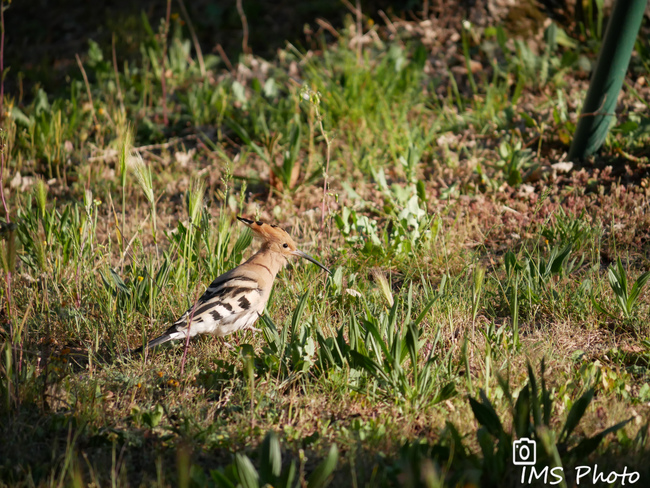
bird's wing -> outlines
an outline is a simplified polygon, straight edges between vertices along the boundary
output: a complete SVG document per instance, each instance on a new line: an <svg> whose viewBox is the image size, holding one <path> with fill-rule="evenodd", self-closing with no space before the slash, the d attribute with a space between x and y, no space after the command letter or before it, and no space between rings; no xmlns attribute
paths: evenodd
<svg viewBox="0 0 650 488"><path fill-rule="evenodd" d="M240 327L244 327L256 319L258 310L264 306L261 302L264 294L257 281L253 277L232 275L228 277L222 275L212 283L194 306L190 307L170 328L166 333L180 332L180 337L186 337L184 331L191 317L191 336L203 333L218 333L218 328L241 321Z"/></svg>
<svg viewBox="0 0 650 488"><path fill-rule="evenodd" d="M182 315L173 324L164 334L150 342L146 347L151 347L168 341L187 337L189 324L189 335L194 336L198 334L209 333L222 336L239 329L251 326L259 316L259 311L264 309L266 299L268 299L268 293L264 293L263 285L248 272L235 268L214 280L197 302Z"/></svg>
<svg viewBox="0 0 650 488"><path fill-rule="evenodd" d="M216 322L229 323L237 316L251 310L256 310L263 292L255 278L244 276L232 276L224 281L221 276L212 283L194 306L189 308L185 314L176 323L186 320L194 309L193 321L200 318L205 319L206 314L211 315Z"/></svg>

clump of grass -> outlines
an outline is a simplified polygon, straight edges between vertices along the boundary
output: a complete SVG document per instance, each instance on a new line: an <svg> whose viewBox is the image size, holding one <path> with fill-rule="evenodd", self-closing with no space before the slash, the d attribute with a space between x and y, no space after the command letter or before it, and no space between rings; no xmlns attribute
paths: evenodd
<svg viewBox="0 0 650 488"><path fill-rule="evenodd" d="M650 271L640 274L630 289L628 285L627 273L621 261L620 257L617 257L616 266L612 265L608 268L607 276L610 287L613 292L616 299L616 304L619 310L623 315L625 319L630 319L639 307L639 299L650 277ZM615 314L609 311L592 297L592 303L597 310L613 318L617 318Z"/></svg>
<svg viewBox="0 0 650 488"><path fill-rule="evenodd" d="M121 228L117 229L120 246L122 253L124 253L124 237L123 233L126 225L126 217L127 207L126 203L127 195L127 186L128 164L130 154L132 145L133 135L130 126L126 125L123 128L123 132L120 138L120 144L119 148L118 159L120 174L120 184L122 192L122 211Z"/></svg>
<svg viewBox="0 0 650 488"><path fill-rule="evenodd" d="M152 238L156 248L156 256L158 256L157 223L156 201L154 193L153 183L151 169L144 161L142 157L139 153L131 153L127 160L127 164L133 173L146 199L150 206L150 215L152 223Z"/></svg>

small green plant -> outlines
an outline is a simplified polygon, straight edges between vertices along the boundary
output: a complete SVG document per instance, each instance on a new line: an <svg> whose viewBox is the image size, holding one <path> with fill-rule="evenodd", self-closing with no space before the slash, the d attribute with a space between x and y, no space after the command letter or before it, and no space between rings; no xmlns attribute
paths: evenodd
<svg viewBox="0 0 650 488"><path fill-rule="evenodd" d="M580 4L578 13L577 14L579 30L584 34L588 34L589 36L587 45L596 51L602 40L603 34L603 28L605 16L604 8L605 4L604 0L596 0L586 3Z"/></svg>
<svg viewBox="0 0 650 488"><path fill-rule="evenodd" d="M106 271L101 271L100 275L105 288L115 299L114 306L123 311L137 310L142 313L151 313L151 304L165 287L168 281L171 270L171 256L164 252L160 265L157 270L152 262L142 266L134 265L127 266L125 270L126 274L130 278L125 281L115 269L110 268Z"/></svg>
<svg viewBox="0 0 650 488"><path fill-rule="evenodd" d="M17 150L23 152L25 156L44 163L48 178L56 178L60 180L65 176L65 169L68 156L66 148L66 141L86 138L92 122L89 114L83 114L77 105L76 91L73 87L72 100L57 99L51 103L45 90L39 89L30 107L24 112L17 107L13 107L12 116L18 128L16 146Z"/></svg>
<svg viewBox="0 0 650 488"><path fill-rule="evenodd" d="M509 251L505 254L506 285L504 289L504 298L510 309L513 319L513 327L517 330L516 325L522 304L528 312L536 305L545 305L552 309L556 308L556 303L560 297L556 290L555 282L553 278L564 275L568 275L576 266L576 260L569 260L573 246L569 244L562 247L555 245L551 247L547 258L543 257L539 249L537 257L530 255L519 262L513 252Z"/></svg>
<svg viewBox="0 0 650 488"><path fill-rule="evenodd" d="M18 210L17 215L16 235L22 245L22 252L18 258L39 276L51 271L56 281L64 275L63 270L71 261L77 265L91 258L95 244L98 213L97 208L101 203L98 199L94 199L90 192L84 192L84 204L67 204L63 207L54 205L49 210L47 200L48 190L43 181L37 181L33 195L29 195L23 207ZM52 259L52 256L61 256L60 260Z"/></svg>
<svg viewBox="0 0 650 488"><path fill-rule="evenodd" d="M536 259L526 259L524 267L525 272L524 275L528 284L529 296L535 294L538 300L541 296L548 288L554 275L566 274L565 266L572 250L572 245L570 244L562 247L556 246L551 247L548 258L546 259L540 256Z"/></svg>
<svg viewBox="0 0 650 488"><path fill-rule="evenodd" d="M381 238L380 237L377 222L365 215L359 215L356 211L352 210L347 207L343 207L340 214L335 215L335 223L345 238L347 243L354 246L361 243L360 253L367 256L382 255L385 249Z"/></svg>
<svg viewBox="0 0 650 488"><path fill-rule="evenodd" d="M470 405L475 416L480 425L477 435L483 456L483 475L487 483L494 486L498 485L512 465L513 453L513 440L527 438L537 443L537 460L551 467L561 467L563 463L584 459L591 453L596 450L606 435L616 432L628 423L632 418L603 430L594 436L585 438L576 443L572 437L574 430L578 426L594 396L593 386L584 392L571 406L562 429L558 433L550 422L553 409L552 391L547 387L545 377L545 364L543 360L540 369L540 380L537 379L529 363L528 368L528 383L520 390L516 400L511 393L507 381L499 377L499 384L509 404L513 428L510 432L505 430L504 425L491 402L482 390L480 400L469 396Z"/></svg>
<svg viewBox="0 0 650 488"><path fill-rule="evenodd" d="M303 320L303 316L309 297L309 290L301 297L291 317L290 323L285 325L280 333L271 318L266 314L261 317L265 325L263 331L268 345L263 349L264 354L263 361L271 371L278 371L282 377L286 377L291 373L295 374L307 372L314 364L316 359L316 345L312 335L312 326Z"/></svg>
<svg viewBox="0 0 650 488"><path fill-rule="evenodd" d="M187 288L199 275L202 267L205 263L202 258L201 251L201 245L206 243L206 239L201 239L203 233L209 234L212 229L209 214L203 206L204 202L205 185L203 181L197 180L191 182L190 187L186 194L187 222L178 221L175 231L166 234L168 240L182 260L182 266L177 266L174 271L174 281L177 286ZM217 258L225 258L220 253ZM207 268L212 271L214 267ZM212 258L215 253L210 253Z"/></svg>
<svg viewBox="0 0 650 488"><path fill-rule="evenodd" d="M406 486L459 486L469 484L484 486L504 486L504 480L519 479L520 473L515 472L513 447L516 440L528 439L536 444L537 463L551 468L572 465L584 459L595 451L608 434L619 432L631 419L616 424L590 437L581 439L573 434L584 416L594 396L593 387L578 388L578 398L572 403L561 429L557 429L552 421L553 407L553 391L547 387L544 375L545 367L542 360L539 380L528 364L528 382L521 388L516 396L511 393L508 382L498 375L500 396L507 401L508 422L500 417L495 406L482 389L478 398L468 397L474 417L480 426L476 432L480 453L475 454L467 448L456 427L448 421L440 433L438 441L434 444L420 441L410 442L403 447L397 469L403 482L408 479ZM427 482L420 484L416 480L426 477ZM567 486L564 478L558 486ZM509 430L505 425L513 425Z"/></svg>
<svg viewBox="0 0 650 488"><path fill-rule="evenodd" d="M433 225L435 216L429 215L426 210L426 203L421 200L417 193L417 188L414 184L404 188L396 184L388 187L383 171L375 172L375 177L385 197L385 209L388 213L387 224L382 230L376 220L344 206L339 214L335 215L335 223L345 238L347 243L358 248L359 252L365 256L377 258L392 257L399 259L405 259L414 256L427 246L436 236L439 227Z"/></svg>
<svg viewBox="0 0 650 488"><path fill-rule="evenodd" d="M499 159L494 164L494 168L504 174L506 182L511 186L515 187L520 185L524 180L527 175L535 169L537 165L533 160L533 154L530 149L524 148L521 140L517 140L513 142L509 140L503 140L497 149Z"/></svg>
<svg viewBox="0 0 650 488"><path fill-rule="evenodd" d="M192 123L198 127L203 127L213 125L220 127L222 126L224 113L230 101L229 91L225 87L221 85L216 88L205 79L202 83L194 83L187 94L182 93L178 96L187 108Z"/></svg>
<svg viewBox="0 0 650 488"><path fill-rule="evenodd" d="M323 462L319 464L307 479L296 479L303 475L297 468L295 459L288 465L283 466L282 459L282 450L276 432L270 431L260 446L259 459L259 470L255 468L249 457L244 454L236 453L234 462L223 469L210 471L209 479L202 470L192 470L191 477L198 486L214 486L218 488L234 488L238 486L245 488L254 488L268 486L283 488L292 488L299 483L310 488L321 488L327 486L331 475L336 467L338 460L338 447L333 444Z"/></svg>
<svg viewBox="0 0 650 488"><path fill-rule="evenodd" d="M547 240L549 245L561 245L565 243L572 243L574 249L579 249L588 239L594 235L595 231L589 227L587 213L583 210L579 215L575 215L561 207L560 206L554 216L554 220L551 224L545 225L541 231L541 235Z"/></svg>
<svg viewBox="0 0 650 488"><path fill-rule="evenodd" d="M617 259L616 266L612 265L608 268L608 280L611 288L614 293L619 311L622 312L626 319L630 319L633 315L638 306L638 300L650 277L650 271L641 274L634 283L631 289L628 289L628 282L625 270L619 257ZM616 315L609 311L601 304L599 304L592 296L592 302L594 306L598 311L616 319Z"/></svg>
<svg viewBox="0 0 650 488"><path fill-rule="evenodd" d="M261 159L267 164L274 177L282 184L281 188L287 191L294 189L297 183L300 169L300 153L302 145L302 124L299 114L295 114L285 129L281 132L274 133L269 129L264 112L259 116L262 129L262 141L261 145L255 142L243 126L232 119L228 119L228 124L243 142ZM288 141L282 145L281 141ZM309 176L308 180L313 179ZM280 159L281 163L276 161Z"/></svg>
<svg viewBox="0 0 650 488"><path fill-rule="evenodd" d="M398 325L398 314L399 302L395 301L387 314L381 312L378 316L367 311L365 319L358 323L356 317L351 316L348 336L349 344L332 341L324 346L329 346L329 357L334 357L336 353L342 355L351 366L365 372L372 379L363 390L371 394L376 391L385 399L408 405L416 409L446 400L455 394L455 382L441 379L446 363L450 360L449 356L439 355L438 346L441 331L439 326L426 358L422 358L420 351L422 346L420 339L421 329L420 325L438 298L438 295L428 301L415 320L411 319L413 292L411 286L407 300L406 320Z"/></svg>
<svg viewBox="0 0 650 488"><path fill-rule="evenodd" d="M473 271L472 276L472 323L475 324L481 302L481 298L483 291L484 286L485 268L479 265L477 265Z"/></svg>

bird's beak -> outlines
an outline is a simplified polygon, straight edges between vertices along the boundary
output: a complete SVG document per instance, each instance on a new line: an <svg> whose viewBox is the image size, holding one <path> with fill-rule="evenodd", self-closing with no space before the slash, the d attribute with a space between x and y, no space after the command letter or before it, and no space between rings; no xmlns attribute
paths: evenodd
<svg viewBox="0 0 650 488"><path fill-rule="evenodd" d="M292 252L293 255L298 256L304 258L313 263L317 265L331 275L331 271L326 267L314 258L302 251L298 250Z"/></svg>

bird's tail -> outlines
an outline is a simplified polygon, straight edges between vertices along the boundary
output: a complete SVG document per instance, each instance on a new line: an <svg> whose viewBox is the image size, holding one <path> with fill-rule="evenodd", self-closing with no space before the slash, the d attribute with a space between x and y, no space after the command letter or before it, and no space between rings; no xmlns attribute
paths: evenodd
<svg viewBox="0 0 650 488"><path fill-rule="evenodd" d="M170 334L166 332L160 336L154 339L147 343L146 347L144 348L149 349L172 340L172 338Z"/></svg>
<svg viewBox="0 0 650 488"><path fill-rule="evenodd" d="M182 327L177 324L174 324L164 333L158 337L150 341L143 347L141 347L133 351L133 354L140 353L144 352L145 349L150 349L157 346L165 343L171 340L181 338L182 336L178 334L179 330L182 330Z"/></svg>
<svg viewBox="0 0 650 488"><path fill-rule="evenodd" d="M149 349L169 341L172 339L169 334L166 333L152 340L145 345L133 350L130 354L141 354L147 349Z"/></svg>

